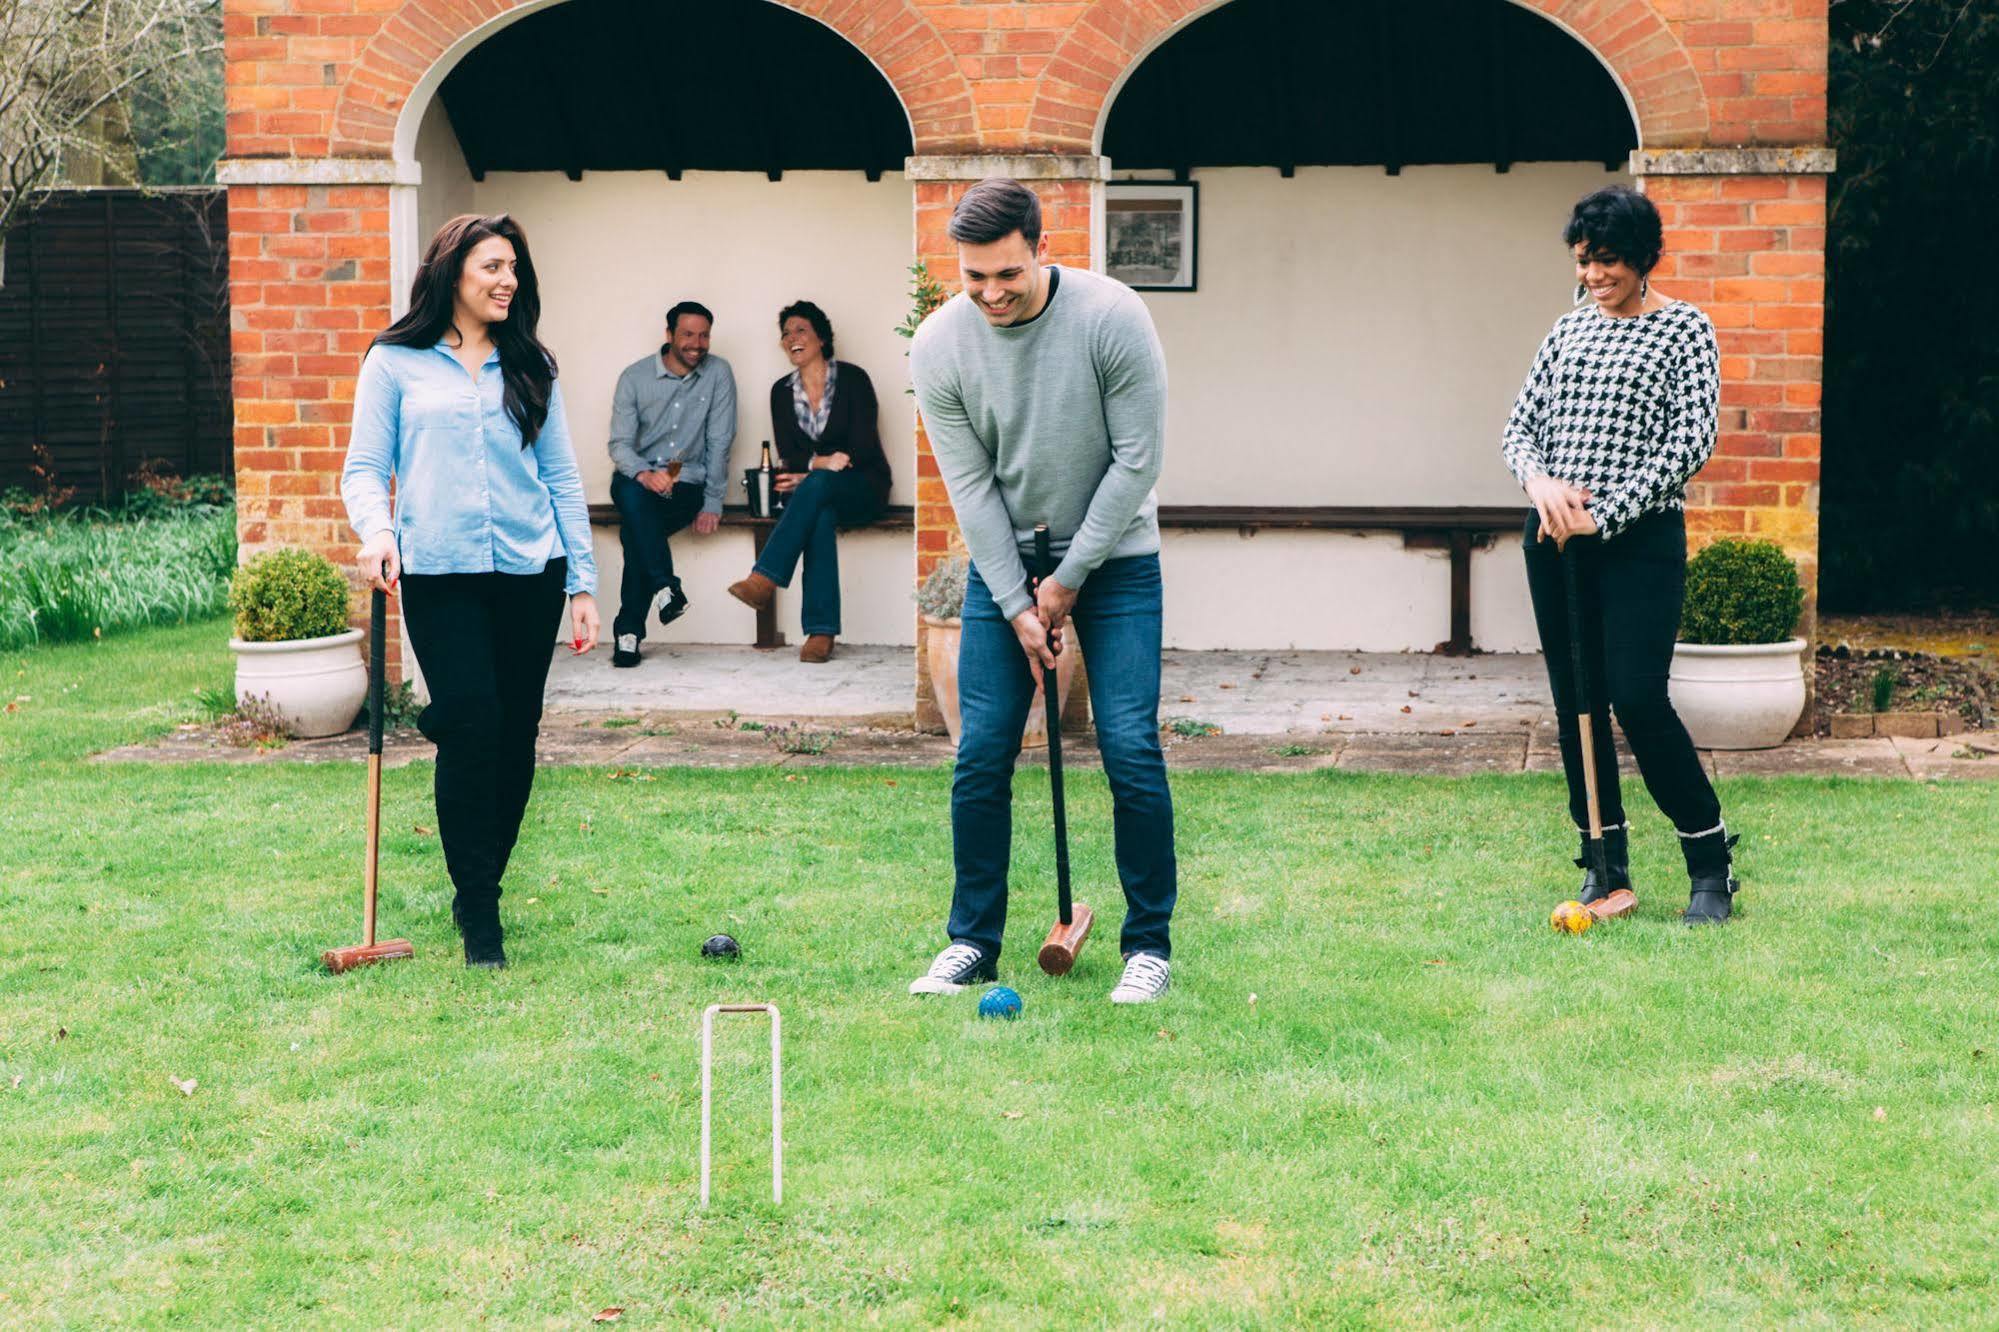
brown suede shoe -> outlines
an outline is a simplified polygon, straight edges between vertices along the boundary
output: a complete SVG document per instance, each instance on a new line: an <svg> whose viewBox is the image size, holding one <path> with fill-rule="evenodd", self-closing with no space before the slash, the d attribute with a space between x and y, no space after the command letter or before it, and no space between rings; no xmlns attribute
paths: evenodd
<svg viewBox="0 0 1999 1332"><path fill-rule="evenodd" d="M768 609L772 604L776 589L775 582L760 572L752 571L746 578L730 585L727 592L739 601L758 611Z"/></svg>
<svg viewBox="0 0 1999 1332"><path fill-rule="evenodd" d="M818 664L827 662L833 654L835 640L832 635L815 634L807 637L801 648L799 658L801 662Z"/></svg>

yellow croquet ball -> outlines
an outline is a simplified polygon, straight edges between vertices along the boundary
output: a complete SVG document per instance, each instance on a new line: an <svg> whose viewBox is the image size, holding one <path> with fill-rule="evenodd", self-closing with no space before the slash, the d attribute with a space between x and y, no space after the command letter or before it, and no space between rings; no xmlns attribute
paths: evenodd
<svg viewBox="0 0 1999 1332"><path fill-rule="evenodd" d="M1559 933L1580 934L1588 930L1594 923L1594 917L1582 903L1573 900L1564 902L1555 908L1550 917L1550 926Z"/></svg>

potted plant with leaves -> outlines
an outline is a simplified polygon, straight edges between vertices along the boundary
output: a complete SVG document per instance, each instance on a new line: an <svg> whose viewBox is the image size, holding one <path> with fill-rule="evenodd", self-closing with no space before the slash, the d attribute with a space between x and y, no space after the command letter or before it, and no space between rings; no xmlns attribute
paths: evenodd
<svg viewBox="0 0 1999 1332"><path fill-rule="evenodd" d="M232 578L229 600L236 633L230 644L236 658L236 694L239 699L265 700L295 736L310 737L337 734L352 725L367 695L367 671L358 647L364 632L348 627L350 588L343 574L325 557L303 550L285 547L259 555L237 568Z"/></svg>
<svg viewBox="0 0 1999 1332"><path fill-rule="evenodd" d="M1803 592L1795 564L1774 541L1724 539L1707 546L1689 561L1681 629L1669 674L1669 694L1697 747L1728 750L1769 748L1782 743L1801 717L1807 699L1802 660L1805 640L1791 636L1803 606Z"/></svg>
<svg viewBox="0 0 1999 1332"><path fill-rule="evenodd" d="M955 553L942 559L924 580L917 594L918 608L925 627L924 636L926 660L934 696L952 742L958 743L962 724L958 683L958 659L962 636L962 614L969 568L968 557ZM1041 689L1036 687L1023 734L1023 748L1043 747L1047 743L1045 706ZM1081 656L1074 634L1069 634L1067 648L1060 658L1057 673L1058 698L1065 706L1073 684L1075 667Z"/></svg>

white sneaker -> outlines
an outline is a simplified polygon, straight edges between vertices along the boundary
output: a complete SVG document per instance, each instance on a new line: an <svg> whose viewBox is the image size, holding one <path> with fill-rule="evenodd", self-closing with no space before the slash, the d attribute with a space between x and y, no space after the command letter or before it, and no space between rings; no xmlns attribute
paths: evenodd
<svg viewBox="0 0 1999 1332"><path fill-rule="evenodd" d="M1170 986L1170 964L1168 960L1155 954L1140 952L1128 956L1121 980L1109 995L1113 1004L1133 1004L1153 1002L1162 996Z"/></svg>
<svg viewBox="0 0 1999 1332"><path fill-rule="evenodd" d="M974 983L996 979L996 965L977 947L962 943L953 943L937 955L926 974L909 984L909 993L913 995L955 993Z"/></svg>

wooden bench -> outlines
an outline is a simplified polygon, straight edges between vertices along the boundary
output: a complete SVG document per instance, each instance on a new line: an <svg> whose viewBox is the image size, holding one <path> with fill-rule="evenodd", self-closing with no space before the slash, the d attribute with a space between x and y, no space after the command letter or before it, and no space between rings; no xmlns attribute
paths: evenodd
<svg viewBox="0 0 1999 1332"><path fill-rule="evenodd" d="M1446 549L1450 554L1450 636L1433 649L1442 655L1461 656L1475 652L1470 626L1470 582L1472 550L1492 545L1494 534L1521 529L1526 510L1524 505L1499 507L1455 506L1159 506L1159 520L1163 530L1236 530L1246 535L1259 530L1374 531L1400 533L1407 548ZM755 556L760 557L776 519L754 518L744 506L725 506L722 527L750 529ZM862 530L914 531L914 509L910 505L891 506ZM773 609L758 612L755 646L762 649L784 646ZM616 526L620 518L613 504L590 505L591 522L601 526Z"/></svg>
<svg viewBox="0 0 1999 1332"><path fill-rule="evenodd" d="M1496 533L1521 529L1526 511L1523 505L1506 507L1418 506L1159 506L1161 529L1198 530L1236 530L1246 535L1259 530L1399 531L1407 548L1448 549L1451 562L1449 637L1433 649L1442 655L1461 656L1475 651L1470 629L1470 578L1472 549L1490 545Z"/></svg>
<svg viewBox="0 0 1999 1332"><path fill-rule="evenodd" d="M744 505L725 505L721 518L722 529L749 529L753 544L753 561L761 556L777 519L754 517ZM841 528L842 532L859 530L914 531L914 509L912 505L890 506L872 522L860 528ZM785 646L785 636L778 630L775 606L757 612L754 647L768 649ZM590 520L595 526L616 527L620 521L620 516L614 504L601 503L589 505Z"/></svg>

